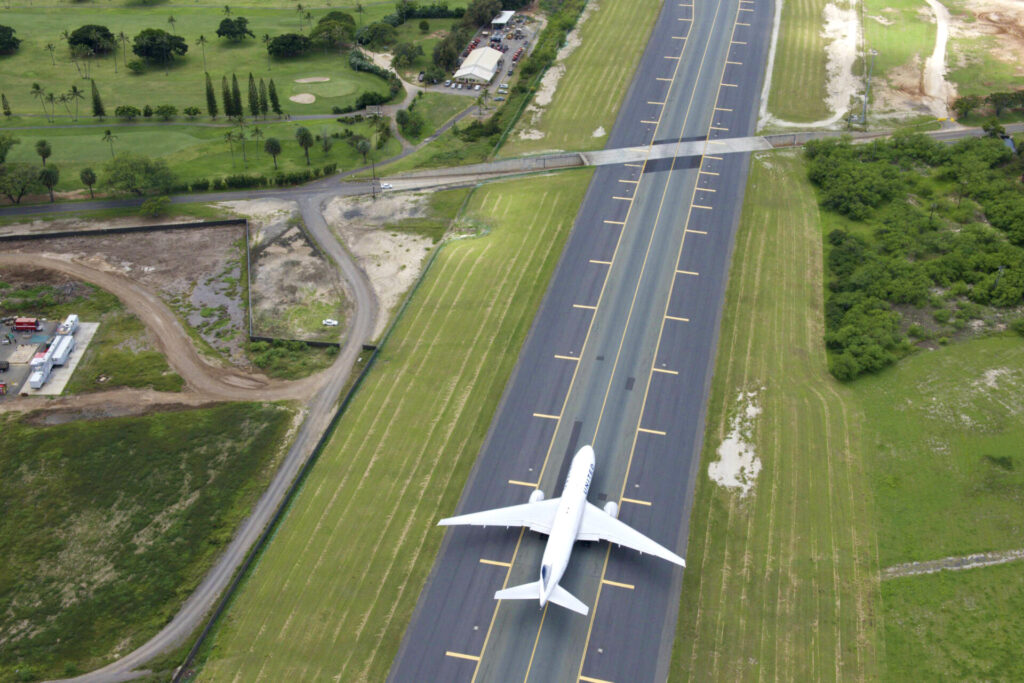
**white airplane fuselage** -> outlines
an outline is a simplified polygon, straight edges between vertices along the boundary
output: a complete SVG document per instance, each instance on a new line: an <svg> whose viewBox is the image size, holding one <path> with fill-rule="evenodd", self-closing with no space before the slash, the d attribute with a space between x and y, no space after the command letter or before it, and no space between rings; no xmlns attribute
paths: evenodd
<svg viewBox="0 0 1024 683"><path fill-rule="evenodd" d="M545 605L564 574L569 562L574 544L577 538L587 501L587 497L595 466L595 456L592 446L584 446L577 453L572 460L555 517L542 558L540 573L540 593L539 597L541 608Z"/></svg>

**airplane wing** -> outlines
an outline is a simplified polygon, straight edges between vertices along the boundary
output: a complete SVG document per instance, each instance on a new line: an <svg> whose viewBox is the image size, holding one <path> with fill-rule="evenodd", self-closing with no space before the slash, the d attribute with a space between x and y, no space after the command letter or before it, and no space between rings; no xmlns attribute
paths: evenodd
<svg viewBox="0 0 1024 683"><path fill-rule="evenodd" d="M628 547L637 551L655 556L685 567L684 559L605 512L600 508L588 502L585 509L577 537L578 541L588 541L605 540L612 543Z"/></svg>
<svg viewBox="0 0 1024 683"><path fill-rule="evenodd" d="M536 532L549 534L560 499L555 498L536 502L482 511L444 519L438 522L439 526L469 525L482 526L525 526Z"/></svg>

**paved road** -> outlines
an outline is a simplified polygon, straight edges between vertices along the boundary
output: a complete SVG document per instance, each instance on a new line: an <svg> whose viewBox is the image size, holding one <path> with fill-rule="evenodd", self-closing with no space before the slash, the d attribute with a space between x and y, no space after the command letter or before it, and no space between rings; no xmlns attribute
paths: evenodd
<svg viewBox="0 0 1024 683"><path fill-rule="evenodd" d="M684 555L689 514L699 461L706 402L733 239L746 176L747 154L718 155L709 150L704 157L655 158L597 169L567 246L456 513L524 502L537 482L547 495L556 495L573 452L584 443L594 443L598 463L590 497L593 502L619 501L622 520ZM495 603L494 590L536 580L544 538L516 530L456 528L449 531L392 669L390 681L502 681L656 681L666 679L683 573L672 565L604 544L579 544L562 585L593 608L589 617L525 601ZM666 2L610 139L609 148L698 141L745 136L752 133L772 14L771 0L716 0L706 3Z"/></svg>

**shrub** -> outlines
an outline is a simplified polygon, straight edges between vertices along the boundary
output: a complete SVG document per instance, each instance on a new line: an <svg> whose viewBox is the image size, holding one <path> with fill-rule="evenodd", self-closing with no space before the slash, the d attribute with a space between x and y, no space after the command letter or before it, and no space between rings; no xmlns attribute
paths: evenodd
<svg viewBox="0 0 1024 683"><path fill-rule="evenodd" d="M326 176L331 175L335 173L337 169L337 163L328 163L323 168L323 175Z"/></svg>
<svg viewBox="0 0 1024 683"><path fill-rule="evenodd" d="M224 181L220 178L215 178L212 184L212 189L215 191L219 191L225 189Z"/></svg>
<svg viewBox="0 0 1024 683"><path fill-rule="evenodd" d="M146 199L140 208L140 214L149 217L158 217L166 214L170 205L170 199L165 196L158 196Z"/></svg>
<svg viewBox="0 0 1024 683"><path fill-rule="evenodd" d="M154 113L162 120L167 121L177 116L178 111L176 106L168 104L157 105ZM193 107L192 107L189 109L195 109L197 115L199 110Z"/></svg>
<svg viewBox="0 0 1024 683"><path fill-rule="evenodd" d="M191 185L192 192L204 192L208 190L210 186L210 181L206 178L202 179L194 180Z"/></svg>
<svg viewBox="0 0 1024 683"><path fill-rule="evenodd" d="M153 108L148 104L143 107L142 114L145 118L150 118L153 114Z"/></svg>
<svg viewBox="0 0 1024 683"><path fill-rule="evenodd" d="M139 75L145 72L145 64L140 60L130 60L127 65L129 70L133 72L134 74Z"/></svg>
<svg viewBox="0 0 1024 683"><path fill-rule="evenodd" d="M191 120L193 120L201 114L201 110L197 107L193 106L183 108L183 113Z"/></svg>
<svg viewBox="0 0 1024 683"><path fill-rule="evenodd" d="M300 56L309 51L312 45L311 40L304 35L292 33L277 36L270 40L267 46L268 53L272 56L280 59Z"/></svg>
<svg viewBox="0 0 1024 683"><path fill-rule="evenodd" d="M115 116L126 121L132 121L140 116L142 112L136 107L129 105L120 105L115 110Z"/></svg>

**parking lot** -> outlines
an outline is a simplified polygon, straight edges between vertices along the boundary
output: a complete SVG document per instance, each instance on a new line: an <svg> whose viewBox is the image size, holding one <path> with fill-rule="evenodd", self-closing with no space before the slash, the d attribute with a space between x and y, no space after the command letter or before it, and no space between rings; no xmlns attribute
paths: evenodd
<svg viewBox="0 0 1024 683"><path fill-rule="evenodd" d="M76 346L65 366L53 368L48 380L40 390L31 389L28 383L30 362L37 353L45 351L55 335L60 324L60 320L42 320L42 328L36 331L15 331L12 325L5 323L0 324L0 402L11 400L19 395L59 395L81 359L99 323L81 323L75 336Z"/></svg>
<svg viewBox="0 0 1024 683"><path fill-rule="evenodd" d="M460 66L473 50L489 46L503 54L498 70L490 83L486 85L480 84L460 83L450 78L441 84L430 86L431 90L476 96L484 89L489 90L496 101L502 101L519 64L528 56L533 44L536 32L540 30L540 24L521 15L516 15L503 31L492 31L489 27L479 30L464 48L459 60Z"/></svg>

